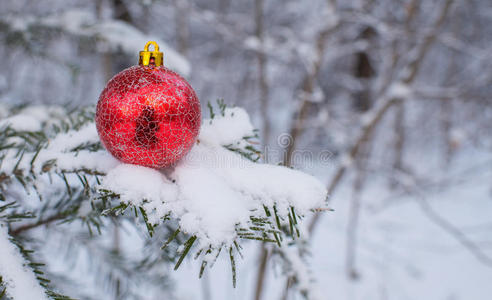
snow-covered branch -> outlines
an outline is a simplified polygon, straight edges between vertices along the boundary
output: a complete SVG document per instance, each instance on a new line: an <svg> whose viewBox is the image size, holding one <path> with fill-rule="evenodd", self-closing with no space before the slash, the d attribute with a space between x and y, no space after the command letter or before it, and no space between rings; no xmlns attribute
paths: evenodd
<svg viewBox="0 0 492 300"><path fill-rule="evenodd" d="M50 123L52 130L46 130L48 122L36 120L27 112L20 111L16 117L33 128L44 128L47 132L43 134L33 134L32 140L22 138L30 132L16 130L15 117L7 118L4 122L6 136L2 140L4 158L0 170L5 182L11 182L15 178L22 180L25 189L35 191L41 198L47 191L43 188L53 175L58 175L57 188L79 196L74 205L62 218L74 213L74 217L86 222L95 214L117 216L131 210L141 216L151 236L158 225L169 223L175 232L170 236L165 246L174 241L177 235L184 235L188 240L177 249L180 256L176 268L194 246L204 266L211 263L224 247L232 253L240 250L240 239L267 241L280 245L286 237L295 238L299 236L298 224L300 218L325 205L326 190L322 183L313 177L286 167L255 163L247 153L252 151L256 153L250 141L256 134L244 109L222 107L219 113L213 114L213 118L204 120L197 143L188 155L174 167L163 170L156 170L139 166L120 163L101 148L90 112L81 111L69 117L70 123L62 120ZM40 219L34 226L26 225L19 228L33 228L47 223ZM84 201L89 201L94 208L87 211ZM97 221L90 221L97 226Z"/></svg>
<svg viewBox="0 0 492 300"><path fill-rule="evenodd" d="M160 45L160 49L164 54L164 65L176 71L185 76L189 76L191 71L191 67L188 61L180 54L172 48L166 42L155 36L145 34L130 24L120 20L111 19L109 20L98 20L95 15L88 11L80 10L69 10L58 14L50 15L41 18L32 16L17 16L13 15L5 17L5 24L11 27L11 31L27 33L30 30L41 27L56 29L76 37L95 38L99 43L97 49L100 53L121 51L129 55L136 56L148 40L154 40Z"/></svg>
<svg viewBox="0 0 492 300"><path fill-rule="evenodd" d="M41 300L48 299L43 289L40 285L31 269L27 268L27 263L21 255L16 247L10 240L7 228L5 224L0 224L0 257L2 258L0 261L0 275L6 288L6 294L16 300L24 300L37 299Z"/></svg>

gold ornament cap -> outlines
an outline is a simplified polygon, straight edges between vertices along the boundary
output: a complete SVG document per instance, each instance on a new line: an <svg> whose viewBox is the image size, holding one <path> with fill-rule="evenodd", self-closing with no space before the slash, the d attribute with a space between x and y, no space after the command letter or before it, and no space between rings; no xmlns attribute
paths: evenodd
<svg viewBox="0 0 492 300"><path fill-rule="evenodd" d="M139 51L139 65L148 66L148 65L153 66L159 66L163 65L163 53L159 51L159 47L157 43L154 41L150 41L145 44L144 51ZM149 45L153 45L154 49L153 51L149 51Z"/></svg>

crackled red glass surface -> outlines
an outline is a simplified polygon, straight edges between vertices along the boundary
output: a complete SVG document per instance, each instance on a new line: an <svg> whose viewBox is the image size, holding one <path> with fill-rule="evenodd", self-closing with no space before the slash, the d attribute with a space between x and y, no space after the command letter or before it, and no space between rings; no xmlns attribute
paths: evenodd
<svg viewBox="0 0 492 300"><path fill-rule="evenodd" d="M155 67L138 65L124 70L113 77L109 82L101 94L97 105L96 116L96 126L101 140L107 150L116 158L126 163L136 164L159 169L172 165L184 156L191 148L195 142L198 134L201 120L200 103L194 91L187 81L176 73L162 66Z"/></svg>

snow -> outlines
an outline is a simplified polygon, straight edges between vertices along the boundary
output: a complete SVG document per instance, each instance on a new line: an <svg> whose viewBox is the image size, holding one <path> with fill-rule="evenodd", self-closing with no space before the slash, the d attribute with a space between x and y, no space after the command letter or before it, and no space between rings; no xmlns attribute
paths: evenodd
<svg viewBox="0 0 492 300"><path fill-rule="evenodd" d="M253 135L254 128L249 119L249 116L245 110L240 108L228 108L224 116L220 116L212 120L204 120L200 130L200 141L204 143L211 142L211 145L224 145L233 144L241 141L244 136Z"/></svg>
<svg viewBox="0 0 492 300"><path fill-rule="evenodd" d="M11 16L7 17L9 24L15 24L16 28L26 29L30 26L43 26L59 28L73 35L91 37L97 37L97 40L103 44L100 47L101 52L107 52L108 47L115 51L120 50L130 55L135 56L135 61L137 61L139 51L142 51L146 43L152 40L157 42L164 55L164 65L169 68L174 70L186 77L190 75L191 67L187 60L162 40L150 35L145 34L133 26L122 21L116 20L106 20L98 21L94 14L88 11L80 10L66 10L61 13L47 16L41 19Z"/></svg>
<svg viewBox="0 0 492 300"><path fill-rule="evenodd" d="M21 131L37 131L41 129L41 125L39 121L31 116L25 115L16 115L11 117L10 117L0 121L0 127L9 126L16 130Z"/></svg>
<svg viewBox="0 0 492 300"><path fill-rule="evenodd" d="M411 196L396 196L387 190L387 181L373 174L361 196L362 205L359 227L356 266L360 279L354 280L347 277L345 268L347 220L350 210L350 198L353 192L351 184L342 185L330 199L335 212L324 214L311 238L308 254L296 261L297 249L293 249L291 263L295 262L296 273L302 276L302 283L311 283L312 296L321 295L320 299L351 300L382 299L434 299L438 300L461 299L488 300L492 291L492 269L478 260L445 231L427 218ZM490 236L492 203L490 196L491 169L487 168L463 178L455 166L452 177L460 181L446 189L438 188L435 192L424 191L434 209L451 222L491 256ZM213 272L206 273L212 291L209 299L226 299L245 300L254 299L254 288L257 278L259 246L255 243L244 244L244 260L239 260L238 287L234 289L223 282L231 281L228 258L219 258ZM185 262L174 274L178 299L190 299L205 300L201 287L204 281L197 278L196 261ZM267 268L264 293L262 299L281 299L285 288L285 271L276 269L274 260ZM490 164L490 152L484 158L483 153L465 152L466 162L460 165L465 170L475 163ZM331 178L325 167L317 171L319 177ZM292 292L288 299L305 299ZM422 160L419 165L429 165L429 160ZM315 287L308 278L316 278ZM311 269L306 271L304 263Z"/></svg>
<svg viewBox="0 0 492 300"><path fill-rule="evenodd" d="M152 206L152 208L158 209L157 203L162 199L169 197L175 197L177 191L161 172L150 168L141 167L136 165L126 164L120 164L108 172L104 179L104 187L116 191L120 194L121 201L132 204L136 206L144 205L143 199L147 200L146 207ZM168 211L157 213L164 216ZM153 222L159 222L156 218Z"/></svg>
<svg viewBox="0 0 492 300"><path fill-rule="evenodd" d="M164 55L164 65L169 68L174 70L186 77L190 75L191 71L191 67L187 60L163 41L152 36L146 35L141 32L134 27L123 22L112 20L100 24L93 29L97 36L102 36L112 47L121 47L125 53L131 54L136 56L138 52L143 50L143 48L148 41L154 40L158 43L160 50Z"/></svg>
<svg viewBox="0 0 492 300"><path fill-rule="evenodd" d="M45 106L39 106L33 105L24 108L17 114L0 120L0 128L7 126L9 126L13 129L19 131L41 131L43 124L49 122L51 118L55 115L61 115L62 113L59 107L54 106L47 109Z"/></svg>
<svg viewBox="0 0 492 300"><path fill-rule="evenodd" d="M43 20L42 24L64 28L69 32L76 35L96 36L101 40L105 41L112 49L120 49L127 53L136 57L149 40L155 40L164 54L164 65L180 73L184 76L190 75L191 68L187 60L163 41L152 36L146 35L133 26L122 21L116 20L106 20L99 23L90 12L79 10L68 10L59 15L52 16Z"/></svg>
<svg viewBox="0 0 492 300"><path fill-rule="evenodd" d="M399 82L391 85L388 92L388 98L394 98L403 99L407 98L412 94L412 90L408 85L404 83Z"/></svg>
<svg viewBox="0 0 492 300"><path fill-rule="evenodd" d="M101 188L110 190L120 195L121 201L135 205L141 205L146 211L150 222L158 224L160 219L168 215L178 219L181 230L191 235L196 235L203 246L213 245L217 247L231 244L236 237L236 227L247 227L251 216L264 217L264 205L271 207L275 204L280 216L286 217L291 206L302 216L314 209L324 206L326 197L326 190L323 184L312 176L285 167L254 163L246 159L239 154L226 149L224 145L243 143L242 136L252 136L253 127L246 112L242 108L225 109L225 116L217 116L211 120L204 120L197 144L192 149L185 159L172 170L164 170L160 171L138 166L121 164L108 172L107 176L103 178Z"/></svg>
<svg viewBox="0 0 492 300"><path fill-rule="evenodd" d="M49 141L48 145L40 150L35 158L36 153L26 153L19 162L18 151L8 151L0 166L0 172L11 173L16 166L17 169L32 170L38 173L43 173L43 169L47 163L53 162L53 166L56 170L70 172L85 169L93 170L99 173L105 173L119 164L119 162L104 150L94 151L85 150L73 151L76 148L87 143L97 143L99 140L95 124L91 122L78 130L71 130L65 133L61 133ZM58 108L44 109L45 119L36 117L37 110L31 109L30 112L22 111L18 114L8 118L4 119L0 125L7 125L16 130L26 130L30 129L39 130L46 127L46 123L51 121L48 118L53 115L46 113L51 111L58 112ZM22 142L22 140L18 140L14 137L11 141L18 142ZM42 180L37 183L42 186ZM43 115L42 110L39 115Z"/></svg>
<svg viewBox="0 0 492 300"><path fill-rule="evenodd" d="M70 172L85 169L93 170L100 173L104 173L118 165L120 163L104 150L94 151L83 150L77 151L72 151L77 147L89 143L97 143L99 140L96 128L94 123L90 123L78 130L71 130L66 133L59 134L53 139L49 143L47 147L41 149L35 158L32 164L32 170L38 173L43 173L43 169L47 163L53 162L53 166L56 170ZM16 165L18 169L31 170L31 162L35 155L34 153L26 154L17 166L19 160L17 151L8 151L6 157L2 162L0 169L8 174L12 172ZM33 122L29 126L38 128L39 123Z"/></svg>
<svg viewBox="0 0 492 300"><path fill-rule="evenodd" d="M359 228L356 267L362 278L356 281L348 279L345 275L344 258L346 254L344 245L347 222L346 217L349 213L350 205L348 199L351 193L349 185L336 196L333 203L336 213L322 219L312 245L313 253L313 270L325 292L329 292L337 299L379 299L384 291L388 299L488 299L492 288L489 283L492 275L492 270L478 261L451 236L426 218L417 204L409 196L376 211L373 204L387 192L384 182L373 182L373 186L364 194ZM427 199L441 214L461 228L469 235L472 231L464 230L466 225L489 222L491 205L486 186L490 178L490 171L487 175L479 174L472 177L466 185L455 186L447 190L436 193ZM490 241L490 237L484 232L473 239L485 241Z"/></svg>
<svg viewBox="0 0 492 300"><path fill-rule="evenodd" d="M99 151L93 152L85 150L73 152L71 150L86 143L97 143L99 139L96 128L94 123L89 123L77 131L73 130L66 133L59 134L51 141L46 149L41 150L35 162L35 170L40 172L45 162L52 160L56 160L56 165L59 170L70 170L85 169L96 170L102 173L117 165L117 160L112 157L105 151Z"/></svg>
<svg viewBox="0 0 492 300"><path fill-rule="evenodd" d="M6 291L7 295L16 300L48 299L38 282L33 272L26 265L27 263L21 255L15 245L10 242L7 228L4 224L0 224L0 274L6 286Z"/></svg>

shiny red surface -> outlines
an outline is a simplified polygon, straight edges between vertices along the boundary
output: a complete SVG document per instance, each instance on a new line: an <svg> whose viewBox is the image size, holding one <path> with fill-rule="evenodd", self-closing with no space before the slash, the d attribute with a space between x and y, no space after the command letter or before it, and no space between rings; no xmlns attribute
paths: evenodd
<svg viewBox="0 0 492 300"><path fill-rule="evenodd" d="M158 169L170 166L181 158L191 149L199 132L201 117L200 103L192 87L178 74L164 67L134 66L120 72L111 79L101 94L97 105L96 116L96 126L101 140L107 150L116 158L126 163L136 164Z"/></svg>

